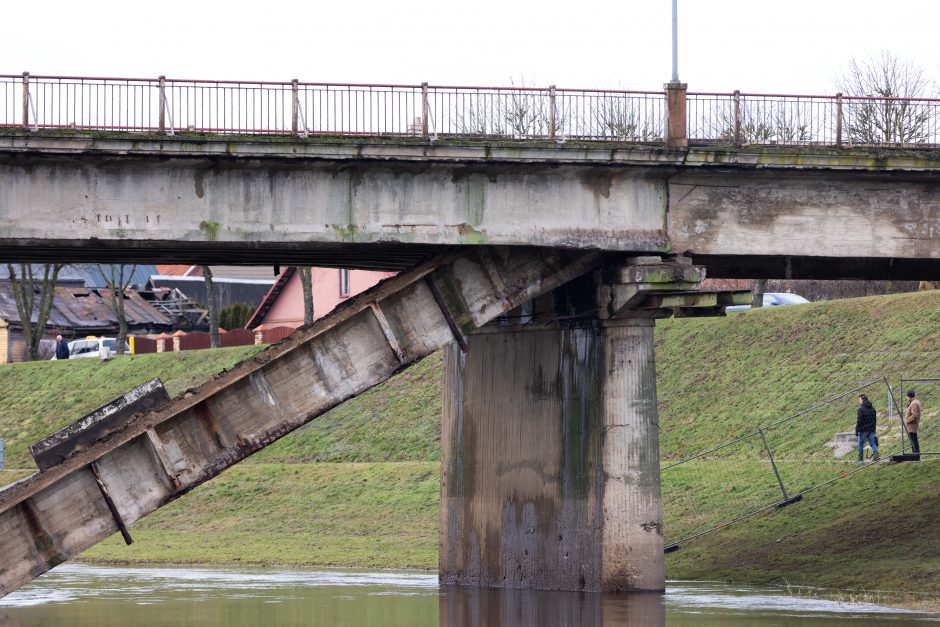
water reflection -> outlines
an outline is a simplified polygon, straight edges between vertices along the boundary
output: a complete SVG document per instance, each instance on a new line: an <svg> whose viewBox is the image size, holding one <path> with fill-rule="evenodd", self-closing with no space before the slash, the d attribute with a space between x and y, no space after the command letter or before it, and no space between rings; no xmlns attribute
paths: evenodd
<svg viewBox="0 0 940 627"><path fill-rule="evenodd" d="M724 626L766 627L784 625L832 627L867 625L920 625L937 617L874 606L789 597L777 590L704 583L670 583L665 594L614 595L438 587L436 575L421 573L362 573L346 571L293 571L162 568L108 568L66 564L60 566L23 589L0 600L0 627L44 627L48 625L168 627L249 626L295 627L313 625L364 627L538 627L679 626L713 627Z"/></svg>
<svg viewBox="0 0 940 627"><path fill-rule="evenodd" d="M600 627L631 625L655 627L665 625L665 608L662 594L606 595L583 593L564 593L541 591L503 590L486 590L449 587L443 588L439 603L440 611L440 625L448 627L479 627L502 626L537 627L549 625L555 627L576 627L583 626Z"/></svg>

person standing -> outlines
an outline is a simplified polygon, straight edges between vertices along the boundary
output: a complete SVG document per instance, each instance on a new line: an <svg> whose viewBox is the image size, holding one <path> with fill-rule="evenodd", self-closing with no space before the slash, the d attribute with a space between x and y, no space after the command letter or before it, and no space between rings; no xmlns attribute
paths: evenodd
<svg viewBox="0 0 940 627"><path fill-rule="evenodd" d="M67 342L63 338L60 334L56 336L55 355L57 360L69 360L70 353Z"/></svg>
<svg viewBox="0 0 940 627"><path fill-rule="evenodd" d="M918 438L919 425L921 416L922 408L920 402L915 398L916 394L912 389L907 392L908 402L908 406L905 412L904 419L904 426L910 440L913 452L917 456L920 452Z"/></svg>
<svg viewBox="0 0 940 627"><path fill-rule="evenodd" d="M864 445L867 440L873 452L873 460L876 461L880 460L875 434L877 417L877 413L870 400L864 394L859 396L859 406L857 410L856 434L858 439L858 461L864 461Z"/></svg>

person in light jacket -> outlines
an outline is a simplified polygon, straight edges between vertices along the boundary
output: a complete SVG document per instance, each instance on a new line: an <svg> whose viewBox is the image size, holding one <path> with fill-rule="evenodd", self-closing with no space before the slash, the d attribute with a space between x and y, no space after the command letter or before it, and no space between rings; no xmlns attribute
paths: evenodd
<svg viewBox="0 0 940 627"><path fill-rule="evenodd" d="M907 392L908 404L904 417L904 426L910 440L914 455L920 453L918 438L918 433L922 410L920 402L916 398L915 391L911 390Z"/></svg>
<svg viewBox="0 0 940 627"><path fill-rule="evenodd" d="M877 417L877 413L868 397L864 394L859 396L859 405L857 412L856 434L858 438L858 461L864 461L864 445L867 440L872 450L874 462L879 460L879 453L875 434Z"/></svg>

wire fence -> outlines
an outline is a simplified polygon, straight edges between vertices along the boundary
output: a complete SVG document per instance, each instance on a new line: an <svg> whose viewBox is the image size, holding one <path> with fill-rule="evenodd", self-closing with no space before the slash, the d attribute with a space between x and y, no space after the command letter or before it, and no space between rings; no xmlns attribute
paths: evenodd
<svg viewBox="0 0 940 627"><path fill-rule="evenodd" d="M50 76L23 75L0 75L0 127L167 133L188 132L230 134L320 135L411 136L429 140L445 137L603 141L660 144L670 139L669 100L664 91L595 90L548 87L496 87L313 83L296 81L278 82ZM680 131L690 143L736 145L859 145L929 147L940 145L940 99L851 96L683 92L677 106L685 107L686 128Z"/></svg>
<svg viewBox="0 0 940 627"><path fill-rule="evenodd" d="M859 395L865 394L878 410L877 441L881 460L905 452L906 438L899 429L904 409L896 390L884 379L868 381L705 451L665 465L661 468L666 549L673 550L684 543L765 511L797 502L805 494L855 473L878 461L866 442L863 463L858 464L858 440L855 431ZM924 407L936 407L940 397L940 379L902 379L901 387L917 384ZM929 442L940 439L940 426L932 419L938 412L925 410L922 430L930 435ZM930 445L921 440L921 451L929 455Z"/></svg>

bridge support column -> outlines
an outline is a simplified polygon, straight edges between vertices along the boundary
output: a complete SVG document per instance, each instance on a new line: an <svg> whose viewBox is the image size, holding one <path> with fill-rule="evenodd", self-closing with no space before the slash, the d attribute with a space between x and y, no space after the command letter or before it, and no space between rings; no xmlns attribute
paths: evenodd
<svg viewBox="0 0 940 627"><path fill-rule="evenodd" d="M628 318L521 326L489 326L469 337L466 354L453 344L446 349L442 449L442 503L440 527L440 576L442 583L477 586L600 591L659 590L664 588L663 545L653 333L653 320Z"/></svg>

